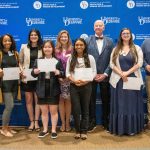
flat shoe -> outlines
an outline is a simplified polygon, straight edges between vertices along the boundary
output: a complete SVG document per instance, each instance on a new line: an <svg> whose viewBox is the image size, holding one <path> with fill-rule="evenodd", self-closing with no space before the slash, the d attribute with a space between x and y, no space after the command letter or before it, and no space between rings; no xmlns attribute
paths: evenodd
<svg viewBox="0 0 150 150"><path fill-rule="evenodd" d="M66 132L70 132L72 130L71 126L70 128L66 128Z"/></svg>
<svg viewBox="0 0 150 150"><path fill-rule="evenodd" d="M73 137L76 139L80 139L80 137L81 137L79 133L78 133Z"/></svg>
<svg viewBox="0 0 150 150"><path fill-rule="evenodd" d="M87 134L81 134L81 138L82 140L86 140L87 138Z"/></svg>

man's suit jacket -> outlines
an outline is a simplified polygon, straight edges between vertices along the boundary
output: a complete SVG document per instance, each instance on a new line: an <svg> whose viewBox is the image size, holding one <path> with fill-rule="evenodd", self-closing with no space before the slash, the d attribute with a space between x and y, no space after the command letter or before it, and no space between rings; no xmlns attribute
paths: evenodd
<svg viewBox="0 0 150 150"><path fill-rule="evenodd" d="M114 47L113 42L110 38L104 36L103 43L102 51L100 55L98 49L98 47L96 42L96 38L95 35L93 35L89 37L86 40L86 41L88 49L88 53L92 55L93 55L94 59L95 58L97 70L97 73L100 74L107 73L105 74L110 75L111 71L111 68L109 66L110 57L113 47Z"/></svg>

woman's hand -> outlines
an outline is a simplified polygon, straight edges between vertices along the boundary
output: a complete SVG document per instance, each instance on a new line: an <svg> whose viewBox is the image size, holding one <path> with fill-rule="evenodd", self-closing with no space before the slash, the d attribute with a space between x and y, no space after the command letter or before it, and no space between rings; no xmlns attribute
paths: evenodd
<svg viewBox="0 0 150 150"><path fill-rule="evenodd" d="M54 70L55 75L60 75L60 71L56 69L55 72Z"/></svg>
<svg viewBox="0 0 150 150"><path fill-rule="evenodd" d="M89 82L87 81L77 80L76 82L75 80L75 85L78 86L82 86L87 84Z"/></svg>
<svg viewBox="0 0 150 150"><path fill-rule="evenodd" d="M34 74L39 74L40 72L41 71L37 68L35 69L34 70Z"/></svg>
<svg viewBox="0 0 150 150"><path fill-rule="evenodd" d="M0 78L3 77L4 74L2 69L0 67Z"/></svg>
<svg viewBox="0 0 150 150"><path fill-rule="evenodd" d="M129 75L127 71L123 72L122 73L121 79L122 77L123 82L127 82L128 81L127 76Z"/></svg>
<svg viewBox="0 0 150 150"><path fill-rule="evenodd" d="M25 79L26 77L23 73L23 71L21 71L20 74L21 79Z"/></svg>

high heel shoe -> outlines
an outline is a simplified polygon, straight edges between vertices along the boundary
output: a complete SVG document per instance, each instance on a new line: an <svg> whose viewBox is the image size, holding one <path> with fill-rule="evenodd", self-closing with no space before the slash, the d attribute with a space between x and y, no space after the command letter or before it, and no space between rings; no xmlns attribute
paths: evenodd
<svg viewBox="0 0 150 150"><path fill-rule="evenodd" d="M34 121L30 121L30 125L27 130L29 132L35 131L34 130ZM33 127L31 127L31 123L33 122Z"/></svg>
<svg viewBox="0 0 150 150"><path fill-rule="evenodd" d="M35 131L38 132L41 130L40 127L35 127ZM34 124L35 126L35 122L38 122L38 120L35 120Z"/></svg>

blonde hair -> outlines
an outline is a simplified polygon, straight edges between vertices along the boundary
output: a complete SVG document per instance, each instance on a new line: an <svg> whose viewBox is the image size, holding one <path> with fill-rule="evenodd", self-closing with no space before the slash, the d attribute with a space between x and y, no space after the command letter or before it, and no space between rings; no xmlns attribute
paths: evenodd
<svg viewBox="0 0 150 150"><path fill-rule="evenodd" d="M60 38L63 33L66 33L68 37L67 48L67 50L72 50L72 44L70 36L68 32L69 31L63 30L61 30L58 35L57 38L56 45L56 49L60 50L61 52L62 48L62 45L60 41Z"/></svg>

